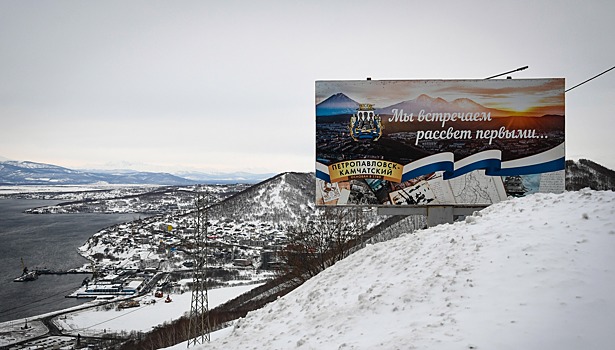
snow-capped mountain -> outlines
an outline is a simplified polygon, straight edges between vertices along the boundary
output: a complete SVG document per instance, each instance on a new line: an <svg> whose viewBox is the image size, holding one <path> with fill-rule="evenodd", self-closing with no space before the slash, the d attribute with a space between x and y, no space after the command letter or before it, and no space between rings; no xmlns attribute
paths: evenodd
<svg viewBox="0 0 615 350"><path fill-rule="evenodd" d="M344 94L342 93L336 93L320 103L316 105L316 117L324 117L340 115L350 115L354 113L359 107L359 103L353 100Z"/></svg>
<svg viewBox="0 0 615 350"><path fill-rule="evenodd" d="M141 184L164 185L186 185L198 183L220 184L237 183L255 183L271 176L271 174L227 173L208 174L204 173L190 173L185 177L162 172L145 172L130 170L90 170L84 171L71 169L55 165L24 161L1 161L0 166L0 185L77 185L102 183L117 184Z"/></svg>
<svg viewBox="0 0 615 350"><path fill-rule="evenodd" d="M119 173L93 172L80 171L49 164L38 163L26 161L5 161L0 163L0 185L64 185L87 184L103 183L116 184L144 184L179 185L192 184L194 181L182 178L166 173L137 172L137 171Z"/></svg>
<svg viewBox="0 0 615 350"><path fill-rule="evenodd" d="M275 173L259 173L259 174L244 172L234 172L230 173L224 172L209 172L209 173L194 171L180 171L173 174L189 180L196 181L200 183L213 183L217 184L240 183L257 183L267 179L276 175Z"/></svg>
<svg viewBox="0 0 615 350"><path fill-rule="evenodd" d="M610 349L615 340L611 327L615 322L615 270L611 267L615 257L615 192L585 190L560 194L537 194L498 203L452 225L446 224L406 234L390 241L371 245L330 267L289 294L235 322L234 326L212 337L213 341L197 349L457 349ZM185 348L185 343L169 349Z"/></svg>

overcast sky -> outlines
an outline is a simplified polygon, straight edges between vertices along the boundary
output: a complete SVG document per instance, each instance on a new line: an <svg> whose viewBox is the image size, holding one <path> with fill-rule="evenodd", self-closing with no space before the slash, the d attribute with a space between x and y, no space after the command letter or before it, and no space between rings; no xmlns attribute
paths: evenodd
<svg viewBox="0 0 615 350"><path fill-rule="evenodd" d="M566 78L566 89L614 66L615 0L562 1L406 1L290 1L0 1L0 157L54 164L74 168L131 168L139 170L177 171L182 170L271 172L314 171L315 80L477 79L528 65L530 69L512 74L513 78ZM615 70L566 93L566 146L568 159L587 158L615 170Z"/></svg>

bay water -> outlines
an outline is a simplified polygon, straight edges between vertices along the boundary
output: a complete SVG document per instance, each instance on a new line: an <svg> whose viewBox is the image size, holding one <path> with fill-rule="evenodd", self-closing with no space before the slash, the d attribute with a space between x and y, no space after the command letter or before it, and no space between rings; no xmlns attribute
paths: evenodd
<svg viewBox="0 0 615 350"><path fill-rule="evenodd" d="M89 300L87 299L66 298L65 296L79 288L84 277L92 277L87 274L41 275L36 281L22 282L12 281L22 273L22 262L31 270L38 268L47 268L51 270L67 270L84 266L89 262L80 255L77 248L82 245L99 230L113 225L138 219L140 214L24 214L25 209L56 204L60 201L21 199L0 199L0 322L30 317L74 306Z"/></svg>

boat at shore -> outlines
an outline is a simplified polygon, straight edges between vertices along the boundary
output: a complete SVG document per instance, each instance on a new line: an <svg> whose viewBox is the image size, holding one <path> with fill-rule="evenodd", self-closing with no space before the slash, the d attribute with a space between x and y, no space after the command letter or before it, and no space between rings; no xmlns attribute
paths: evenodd
<svg viewBox="0 0 615 350"><path fill-rule="evenodd" d="M33 281L37 279L38 279L38 273L37 275L36 271L28 271L26 272L25 272L20 276L14 279L13 281L16 282L22 282Z"/></svg>
<svg viewBox="0 0 615 350"><path fill-rule="evenodd" d="M22 275L14 279L14 282L22 282L33 281L37 279L38 279L38 273L35 271L29 271L22 258L21 260L22 270Z"/></svg>

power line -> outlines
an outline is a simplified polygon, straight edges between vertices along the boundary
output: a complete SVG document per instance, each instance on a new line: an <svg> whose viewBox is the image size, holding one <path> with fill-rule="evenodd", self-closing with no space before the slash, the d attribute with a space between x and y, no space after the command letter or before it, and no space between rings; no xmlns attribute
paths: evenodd
<svg viewBox="0 0 615 350"><path fill-rule="evenodd" d="M84 331L91 328L102 324L111 321L122 317L127 316L127 315L140 310L144 308L149 305L144 305L135 309L111 318L107 319L95 324L93 324L89 326L77 329L72 330L75 331Z"/></svg>
<svg viewBox="0 0 615 350"><path fill-rule="evenodd" d="M614 69L615 69L615 66L612 67L597 75L582 82L564 91L567 92L590 81Z"/></svg>
<svg viewBox="0 0 615 350"><path fill-rule="evenodd" d="M1 310L0 311L0 315L7 315L14 314L16 311L15 310L33 305L33 304L55 297L61 294L65 294L71 291L74 291L74 286L73 288L63 291L35 300L31 301L27 303L12 307L7 309Z"/></svg>

